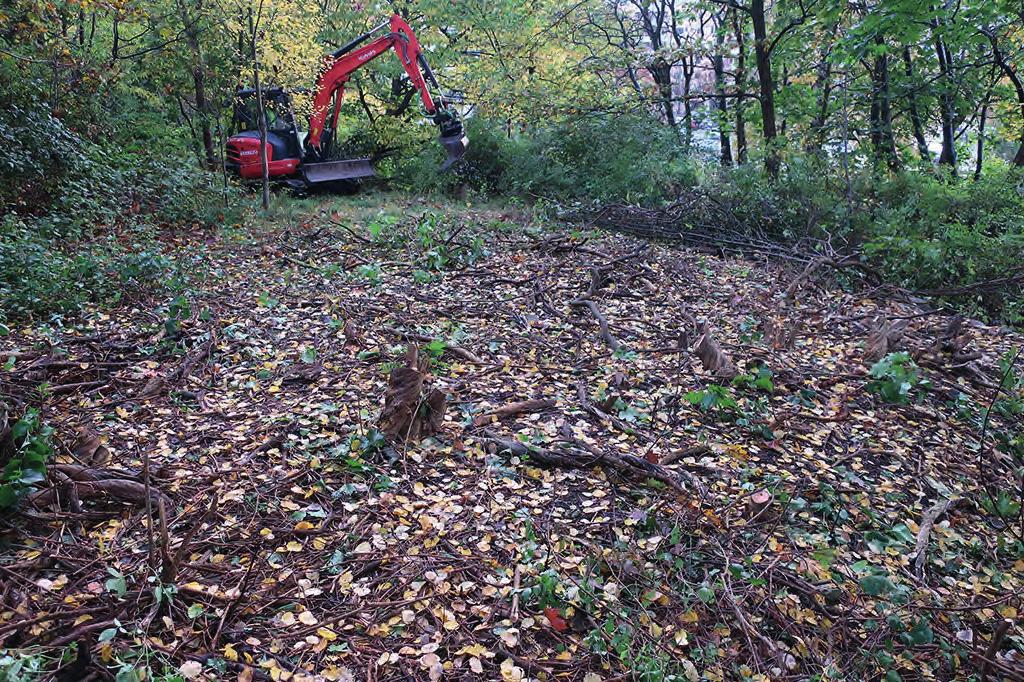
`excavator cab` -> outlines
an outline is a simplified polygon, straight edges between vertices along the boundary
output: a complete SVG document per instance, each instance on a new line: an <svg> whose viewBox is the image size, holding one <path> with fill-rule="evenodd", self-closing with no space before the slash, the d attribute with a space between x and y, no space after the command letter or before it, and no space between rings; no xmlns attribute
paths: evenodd
<svg viewBox="0 0 1024 682"><path fill-rule="evenodd" d="M466 152L469 143L461 120L450 99L441 94L438 82L426 61L411 27L397 14L390 19L327 56L313 95L313 110L307 131L301 131L297 125L288 93L280 88L267 88L262 91L267 122L266 152L269 177L297 187L351 180L376 175L371 159L363 158L336 160L332 158L341 104L346 84L352 73L385 52L394 51L423 102L426 114L440 130L439 141L447 153L439 171L449 170ZM257 179L263 175L258 126L257 92L252 89L242 89L236 95L231 136L226 143L226 167L243 179Z"/></svg>
<svg viewBox="0 0 1024 682"><path fill-rule="evenodd" d="M292 106L290 94L282 88L276 87L264 90L263 94L267 128L267 139L270 159L277 162L289 159L301 160L305 133L299 130ZM245 88L237 91L235 96L228 148L229 152L228 165L231 170L232 164L239 165L242 155L230 153L241 151L241 147L252 146L236 144L241 140L256 140L255 147L258 157L258 143L259 137L257 92L253 89Z"/></svg>

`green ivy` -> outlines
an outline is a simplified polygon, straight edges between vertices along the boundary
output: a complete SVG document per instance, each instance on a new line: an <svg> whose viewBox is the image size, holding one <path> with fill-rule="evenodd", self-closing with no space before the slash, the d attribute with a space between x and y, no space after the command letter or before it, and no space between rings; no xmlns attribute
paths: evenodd
<svg viewBox="0 0 1024 682"><path fill-rule="evenodd" d="M871 382L867 385L870 392L878 394L886 402L897 404L905 404L909 403L916 389L925 389L930 385L927 379L923 377L919 368L907 352L898 352L889 354L874 364L870 370Z"/></svg>
<svg viewBox="0 0 1024 682"><path fill-rule="evenodd" d="M10 509L15 508L34 484L46 479L46 463L53 453L52 445L50 440L52 429L41 422L39 410L31 409L11 427L8 439L13 453L6 463L0 476L0 509Z"/></svg>

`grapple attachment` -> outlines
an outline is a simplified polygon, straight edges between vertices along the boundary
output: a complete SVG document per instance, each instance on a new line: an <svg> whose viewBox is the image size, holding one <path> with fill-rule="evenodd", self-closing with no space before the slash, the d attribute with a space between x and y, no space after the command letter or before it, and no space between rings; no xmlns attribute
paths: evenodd
<svg viewBox="0 0 1024 682"><path fill-rule="evenodd" d="M447 136L443 135L439 138L440 143L446 149L447 157L439 170L443 172L447 170L465 155L469 144L469 140L465 133L460 130L457 134Z"/></svg>
<svg viewBox="0 0 1024 682"><path fill-rule="evenodd" d="M454 110L445 106L437 111L433 116L434 123L438 126L440 134L439 141L446 151L448 157L438 170L442 172L446 171L465 155L469 144L468 137L465 133L461 119Z"/></svg>

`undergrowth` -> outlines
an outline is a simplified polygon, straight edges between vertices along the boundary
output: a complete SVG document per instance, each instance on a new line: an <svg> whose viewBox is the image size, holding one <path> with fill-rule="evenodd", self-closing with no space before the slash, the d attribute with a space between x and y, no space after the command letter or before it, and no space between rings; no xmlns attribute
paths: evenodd
<svg viewBox="0 0 1024 682"><path fill-rule="evenodd" d="M42 103L23 93L0 101L0 200L0 324L73 312L90 302L114 303L128 296L172 293L184 287L187 273L199 271L196 254L183 252L167 243L165 236L174 231L206 229L242 218L235 190L222 187L215 175L196 169L194 161L171 146L167 155L153 156L151 145L122 145L99 134L96 139L87 138L55 115Z"/></svg>

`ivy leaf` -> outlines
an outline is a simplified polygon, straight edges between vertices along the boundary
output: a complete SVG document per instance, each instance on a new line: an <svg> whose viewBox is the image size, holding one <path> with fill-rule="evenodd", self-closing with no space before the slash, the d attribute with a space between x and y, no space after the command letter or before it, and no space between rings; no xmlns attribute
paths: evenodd
<svg viewBox="0 0 1024 682"><path fill-rule="evenodd" d="M895 586L887 576L875 575L868 575L860 579L860 585L865 594L875 597L884 596L889 594L895 590Z"/></svg>

